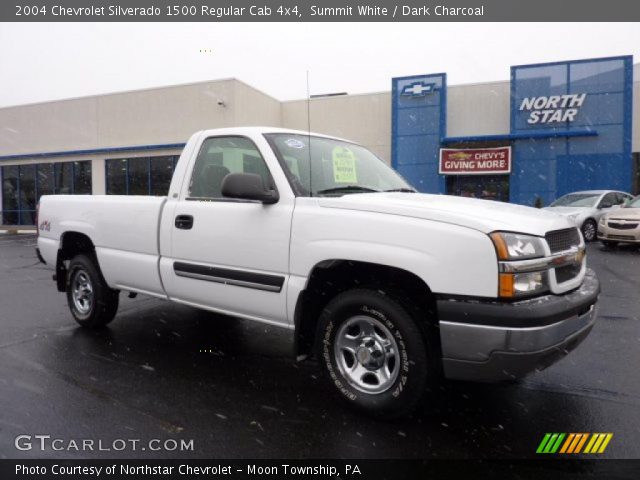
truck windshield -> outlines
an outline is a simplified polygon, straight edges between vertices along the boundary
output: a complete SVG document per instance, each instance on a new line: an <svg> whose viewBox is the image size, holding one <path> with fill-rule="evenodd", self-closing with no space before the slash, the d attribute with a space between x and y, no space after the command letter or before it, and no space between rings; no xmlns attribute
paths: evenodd
<svg viewBox="0 0 640 480"><path fill-rule="evenodd" d="M329 196L338 196L346 194L388 191L415 191L402 177L371 152L362 146L339 140L298 134L276 133L265 135L284 168L291 183L299 195L306 196L324 195Z"/></svg>

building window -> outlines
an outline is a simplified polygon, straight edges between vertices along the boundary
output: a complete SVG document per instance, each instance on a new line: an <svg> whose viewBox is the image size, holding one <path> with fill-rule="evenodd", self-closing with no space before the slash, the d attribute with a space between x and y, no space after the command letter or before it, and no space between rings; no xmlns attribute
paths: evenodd
<svg viewBox="0 0 640 480"><path fill-rule="evenodd" d="M73 165L69 161L64 163L56 163L54 166L55 177L55 181L54 194L72 194L73 190Z"/></svg>
<svg viewBox="0 0 640 480"><path fill-rule="evenodd" d="M167 156L163 157L154 157L150 163L150 194L152 195L163 196L168 194L172 176L178 157L172 156Z"/></svg>
<svg viewBox="0 0 640 480"><path fill-rule="evenodd" d="M73 162L73 194L92 194L92 165L90 161Z"/></svg>
<svg viewBox="0 0 640 480"><path fill-rule="evenodd" d="M106 194L127 195L127 160L125 159L118 160L117 158L113 160L106 160Z"/></svg>
<svg viewBox="0 0 640 480"><path fill-rule="evenodd" d="M125 159L106 159L106 193L117 195L149 195L164 196L168 194L171 179L179 156L138 157Z"/></svg>
<svg viewBox="0 0 640 480"><path fill-rule="evenodd" d="M20 223L26 225L31 225L35 223L35 212L37 195L35 182L36 178L36 165L21 165L19 168L19 197Z"/></svg>
<svg viewBox="0 0 640 480"><path fill-rule="evenodd" d="M55 168L54 164L42 164L38 166L37 173L37 187L39 195L45 195L54 194L55 178L54 168Z"/></svg>
<svg viewBox="0 0 640 480"><path fill-rule="evenodd" d="M2 167L3 191L3 208L2 223L6 225L15 225L19 224L19 209L18 205L19 193L19 166L9 166L7 167Z"/></svg>
<svg viewBox="0 0 640 480"><path fill-rule="evenodd" d="M127 193L130 195L149 195L149 158L133 158L128 160L128 188Z"/></svg>
<svg viewBox="0 0 640 480"><path fill-rule="evenodd" d="M92 189L91 176L91 161L78 161L74 162L63 162L40 164L31 164L7 166L2 167L2 212L1 219L3 225L33 225L35 221L35 211L37 203L42 195L55 194L90 194Z"/></svg>

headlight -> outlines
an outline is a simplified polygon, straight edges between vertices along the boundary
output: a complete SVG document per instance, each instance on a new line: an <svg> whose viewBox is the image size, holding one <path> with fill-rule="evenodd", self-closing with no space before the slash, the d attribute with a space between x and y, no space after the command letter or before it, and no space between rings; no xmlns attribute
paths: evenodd
<svg viewBox="0 0 640 480"><path fill-rule="evenodd" d="M545 257L545 242L542 238L530 235L507 232L493 232L490 237L494 244L499 262L506 264L511 261L520 261ZM531 296L542 293L548 290L548 276L546 271L532 271L534 272L511 273L499 273L499 296L503 298L514 298Z"/></svg>
<svg viewBox="0 0 640 480"><path fill-rule="evenodd" d="M567 215L567 218L572 221L575 222L577 218L580 215L577 213L575 214L573 214Z"/></svg>
<svg viewBox="0 0 640 480"><path fill-rule="evenodd" d="M606 221L604 216L603 215L600 219L599 223L602 225L605 225Z"/></svg>
<svg viewBox="0 0 640 480"><path fill-rule="evenodd" d="M522 234L507 232L493 232L490 236L494 244L499 260L503 261L508 260L522 260L543 257L545 254L543 238Z"/></svg>
<svg viewBox="0 0 640 480"><path fill-rule="evenodd" d="M527 273L501 273L499 277L499 293L500 297L509 298L513 298L533 295L542 293L548 290L547 272L529 272Z"/></svg>

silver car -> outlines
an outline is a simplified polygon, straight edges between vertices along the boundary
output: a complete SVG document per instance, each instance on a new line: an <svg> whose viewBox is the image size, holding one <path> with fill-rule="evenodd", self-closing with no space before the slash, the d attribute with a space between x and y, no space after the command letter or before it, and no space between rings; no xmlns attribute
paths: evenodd
<svg viewBox="0 0 640 480"><path fill-rule="evenodd" d="M614 248L619 242L640 244L640 195L620 209L602 216L598 226L598 238L607 247Z"/></svg>
<svg viewBox="0 0 640 480"><path fill-rule="evenodd" d="M624 192L608 190L589 190L570 193L563 196L556 200L546 209L566 217L575 223L582 231L585 241L589 242L596 239L598 222L601 216L622 205L634 198L631 194Z"/></svg>

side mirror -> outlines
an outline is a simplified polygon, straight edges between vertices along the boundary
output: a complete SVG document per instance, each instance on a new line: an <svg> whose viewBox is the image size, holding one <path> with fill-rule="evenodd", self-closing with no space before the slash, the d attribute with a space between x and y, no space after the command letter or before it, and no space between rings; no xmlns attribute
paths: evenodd
<svg viewBox="0 0 640 480"><path fill-rule="evenodd" d="M275 204L279 199L279 194L274 190L266 190L261 176L253 173L229 173L224 179L221 186L221 192L223 197L252 200L260 201L265 204Z"/></svg>

